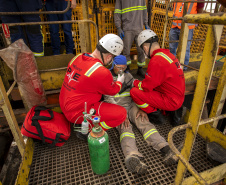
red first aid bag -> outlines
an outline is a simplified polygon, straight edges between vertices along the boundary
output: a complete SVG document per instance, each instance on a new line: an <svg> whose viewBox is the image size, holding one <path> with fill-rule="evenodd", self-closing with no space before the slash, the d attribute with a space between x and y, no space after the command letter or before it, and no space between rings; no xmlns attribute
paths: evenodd
<svg viewBox="0 0 226 185"><path fill-rule="evenodd" d="M29 137L37 139L42 140L43 143L50 143L49 147L57 146L61 146L69 139L71 131L70 123L65 117L62 113L55 112L43 106L35 106L31 108L31 109L27 114L24 122L21 129L21 133L26 136Z"/></svg>

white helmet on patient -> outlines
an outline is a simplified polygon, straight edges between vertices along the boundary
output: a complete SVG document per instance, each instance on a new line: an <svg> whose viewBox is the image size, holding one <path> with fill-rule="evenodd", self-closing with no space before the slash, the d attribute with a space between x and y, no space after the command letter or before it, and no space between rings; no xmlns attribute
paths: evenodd
<svg viewBox="0 0 226 185"><path fill-rule="evenodd" d="M155 32L149 29L145 29L147 30L143 30L138 36L138 40L137 38L138 42L138 44L141 48L142 46L142 44L146 42L151 43L152 40L152 44L154 42L158 42L158 37Z"/></svg>
<svg viewBox="0 0 226 185"><path fill-rule="evenodd" d="M111 54L116 56L120 55L123 49L123 42L121 38L117 35L113 34L108 34L104 36L100 39L98 45L97 43L97 48L100 52L105 53L111 53Z"/></svg>

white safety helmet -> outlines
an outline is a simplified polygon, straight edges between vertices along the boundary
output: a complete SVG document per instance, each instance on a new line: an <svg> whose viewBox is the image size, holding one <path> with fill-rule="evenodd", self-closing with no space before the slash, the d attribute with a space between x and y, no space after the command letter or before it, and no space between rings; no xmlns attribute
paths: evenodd
<svg viewBox="0 0 226 185"><path fill-rule="evenodd" d="M158 38L155 32L149 29L145 29L147 30L143 30L138 36L138 40L137 38L138 42L138 44L141 48L141 45L149 40L155 39L154 40L156 43L158 40Z"/></svg>
<svg viewBox="0 0 226 185"><path fill-rule="evenodd" d="M113 34L106 34L106 35L102 37L99 41L99 45L100 45L106 50L110 53L116 56L120 55L123 49L123 42L121 38L117 35ZM105 53L104 51L103 53Z"/></svg>

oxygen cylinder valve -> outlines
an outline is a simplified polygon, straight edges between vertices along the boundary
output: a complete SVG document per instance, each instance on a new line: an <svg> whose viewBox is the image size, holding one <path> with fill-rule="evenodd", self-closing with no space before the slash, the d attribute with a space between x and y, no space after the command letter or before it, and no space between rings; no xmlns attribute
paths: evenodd
<svg viewBox="0 0 226 185"><path fill-rule="evenodd" d="M93 121L93 125L97 128L101 126L99 126L100 118L98 117L94 117L92 123Z"/></svg>

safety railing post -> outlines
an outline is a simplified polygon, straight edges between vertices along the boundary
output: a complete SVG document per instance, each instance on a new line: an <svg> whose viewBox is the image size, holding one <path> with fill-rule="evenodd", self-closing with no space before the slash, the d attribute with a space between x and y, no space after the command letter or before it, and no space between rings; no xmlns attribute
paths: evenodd
<svg viewBox="0 0 226 185"><path fill-rule="evenodd" d="M220 80L219 80L216 92L214 99L214 101L211 110L209 118L213 117L218 116L221 114L225 101L226 97L226 61L225 61L222 69L221 72ZM218 121L216 121L213 123L213 127L216 128L218 123Z"/></svg>
<svg viewBox="0 0 226 185"><path fill-rule="evenodd" d="M170 2L167 1L166 4L167 2L166 9L166 13L165 22L164 24L163 35L162 48L164 48L165 44L166 31L168 22L168 13Z"/></svg>
<svg viewBox="0 0 226 185"><path fill-rule="evenodd" d="M2 80L0 76L0 101L1 107L3 111L8 123L13 135L16 142L18 146L20 153L22 157L24 152L25 146L25 144L22 136L16 119L10 103L4 86Z"/></svg>
<svg viewBox="0 0 226 185"><path fill-rule="evenodd" d="M185 141L184 146L181 152L181 153L188 162L190 157L191 153L191 152L195 139L198 129L198 126L201 118L202 112L205 102L206 97L208 90L209 85L215 62L217 54L219 43L220 38L222 31L223 26L219 26L209 25L203 53L203 57L201 63L200 70L198 76L197 83L194 95L194 97L189 117L188 121L191 125L191 128L187 128L186 130ZM177 172L175 180L175 184L181 184L183 180L184 175L186 172L186 168L180 160L177 168Z"/></svg>
<svg viewBox="0 0 226 185"><path fill-rule="evenodd" d="M179 42L177 52L177 57L181 64L185 64L184 63L186 52L186 50L188 39L189 30L188 25L187 23L183 23L181 27L180 35L179 38Z"/></svg>
<svg viewBox="0 0 226 185"><path fill-rule="evenodd" d="M182 20L181 24L181 28L180 32L179 41L177 52L177 57L181 64L184 64L185 55L186 53L186 49L188 37L189 31L188 24L186 23ZM183 18L187 13L188 5L188 2L184 2L183 14Z"/></svg>
<svg viewBox="0 0 226 185"><path fill-rule="evenodd" d="M91 53L92 52L91 43L90 45L91 41L90 30L90 26L88 22L84 22L79 24L79 31L80 39L81 51L82 53L85 52ZM89 16L88 9L88 0L82 0L83 19L87 20L89 19L88 16Z"/></svg>

